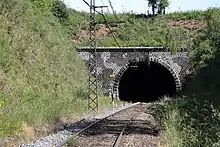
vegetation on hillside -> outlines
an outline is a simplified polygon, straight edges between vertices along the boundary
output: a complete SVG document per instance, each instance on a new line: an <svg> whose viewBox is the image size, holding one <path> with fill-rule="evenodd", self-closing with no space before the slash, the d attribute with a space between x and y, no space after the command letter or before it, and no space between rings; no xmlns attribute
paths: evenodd
<svg viewBox="0 0 220 147"><path fill-rule="evenodd" d="M195 38L200 30L204 27L204 20L203 11L192 11L194 12L176 13L170 14L153 17L150 17L146 15L141 15L129 13L119 14L115 17L111 15L106 14L106 18L108 21L123 20L125 21L125 23L113 25L107 26L109 25L97 25L97 36L98 46L162 46L168 48L173 51L178 51L182 48L191 48L193 42L193 38ZM73 37L75 42L82 46L86 45L89 37L88 33L88 27L85 27L85 20L82 24L82 29L77 30ZM97 20L103 21L103 18L101 16L97 16Z"/></svg>
<svg viewBox="0 0 220 147"><path fill-rule="evenodd" d="M88 22L87 18L88 14L67 8L64 3L58 0L11 0L10 3L6 0L1 0L0 5L0 87L0 137L5 137L23 134L25 126L31 126L58 121L63 117L69 117L85 110L87 102L86 73L85 67L83 63L78 57L75 48L77 46L85 46L88 42ZM192 65L197 70L197 74L185 90L184 97L176 99L163 105L158 105L153 108L161 124L165 129L164 133L169 146L211 146L219 144L220 136L219 132L220 128L219 108L220 102L218 98L220 81L218 77L219 70L218 69L220 58L219 52L220 44L220 9L210 9L206 11L179 12L163 15L158 15L154 17L127 13L117 15L117 19L114 15L106 14L107 21L116 20L124 20L126 23L114 25L97 25L98 46L162 46L167 48L174 52L180 51L183 48L188 49ZM97 20L103 20L102 16L97 16ZM113 37L113 34L116 37L117 43Z"/></svg>
<svg viewBox="0 0 220 147"><path fill-rule="evenodd" d="M75 49L75 45L72 43L71 39L63 26L59 21L64 21L65 15L61 15L54 1L44 0L32 0L28 1L20 0L11 0L9 3L8 0L1 0L0 5L0 91L0 137L5 137L15 135L19 135L24 132L22 126L34 126L38 124L53 122L66 117L76 114L85 110L87 102L86 97L87 88L86 83L87 78L84 63L79 58Z"/></svg>
<svg viewBox="0 0 220 147"><path fill-rule="evenodd" d="M87 108L87 74L86 67L76 51L76 45L79 43L73 41L76 33L83 28L82 22L85 22L85 16L88 14L69 9L61 0L12 0L9 2L6 0L1 0L0 3L0 88L0 138L5 137L27 135L26 133L30 133L30 128L35 129L42 125L62 124L65 119L69 120L78 115L82 116L82 113L86 112ZM109 104L105 97L99 100L100 109ZM48 131L55 129L56 125L53 126ZM30 137L35 137L33 133ZM43 133L47 133L46 129Z"/></svg>
<svg viewBox="0 0 220 147"><path fill-rule="evenodd" d="M191 147L192 146L220 146L220 136L219 132L220 128L220 105L218 88L220 83L218 69L220 58L219 52L220 44L219 39L220 14L220 10L215 8L211 8L206 11L177 12L165 15L159 15L155 17L150 17L143 15L130 14L128 13L119 15L118 18L127 21L119 27L112 26L112 32L99 38L99 46L117 46L113 38L111 33L114 33L120 46L163 46L174 52L179 51L183 48L188 49L191 64L196 71L196 75L184 89L183 97L175 99L162 105L158 105L153 108L155 110L155 114L164 129L164 133L167 142L167 146ZM112 17L106 17L111 21ZM98 30L102 30L101 26Z"/></svg>
<svg viewBox="0 0 220 147"><path fill-rule="evenodd" d="M220 102L219 98L220 94L219 91L220 81L219 76L220 72L219 68L220 58L219 50L220 46L220 31L219 33L220 25L220 9L209 9L205 15L206 26L193 40L193 44L190 53L191 62L197 71L197 73L187 86L184 92L184 96L168 102L163 105L159 105L154 108L157 117L161 124L165 129L164 133L167 140L168 146L189 147L198 147L202 146L206 147L215 146L220 146Z"/></svg>

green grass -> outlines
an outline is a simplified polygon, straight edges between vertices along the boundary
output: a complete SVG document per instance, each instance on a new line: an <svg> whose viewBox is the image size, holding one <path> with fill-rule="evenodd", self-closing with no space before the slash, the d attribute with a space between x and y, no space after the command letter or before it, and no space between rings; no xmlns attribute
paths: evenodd
<svg viewBox="0 0 220 147"><path fill-rule="evenodd" d="M191 47L193 43L192 39L196 37L199 29L193 31L189 29L182 27L169 27L167 23L171 21L184 20L192 20L194 19L203 20L204 11L194 11L190 12L178 13L173 13L165 15L155 17L151 18L146 18L138 17L138 15L132 14L119 14L117 18L114 17L114 15L106 15L106 19L109 21L113 21L122 20L126 23L118 24L116 28L112 25L111 29L113 32L106 37L102 38L98 40L98 46L119 46L117 45L124 46L162 46L170 49L174 51L178 51L182 48L187 48ZM98 19L102 20L102 16L98 16L97 20ZM99 25L98 28L105 27L104 25ZM113 37L113 33L116 38L117 43ZM86 41L81 44L86 45Z"/></svg>
<svg viewBox="0 0 220 147"><path fill-rule="evenodd" d="M220 72L219 67L220 63L219 44L220 46L219 37L219 28L220 24L219 9L211 9L207 11L206 17L206 21L208 25L202 30L198 36L193 39L194 44L190 51L190 57L191 65L195 66L196 72L195 77L189 82L183 92L183 96L179 98L173 98L173 100L162 105L158 105L153 108L156 116L161 125L164 130L164 135L166 139L168 146L179 147L198 147L202 146L207 147L220 145L220 136L219 132L220 128L220 98L219 100L220 92L219 94L220 81L219 74Z"/></svg>
<svg viewBox="0 0 220 147"><path fill-rule="evenodd" d="M181 12L174 12L166 15L165 17L168 19L177 21L180 20L204 20L205 16L205 13L208 11L195 10L191 10L193 11Z"/></svg>
<svg viewBox="0 0 220 147"><path fill-rule="evenodd" d="M189 147L193 146L197 147L202 146L207 147L220 145L220 136L219 132L220 128L220 98L219 100L220 92L219 94L220 80L219 76L220 72L219 67L220 59L218 45L219 47L219 33L211 28L219 27L219 17L215 17L213 14L213 18L212 22L216 25L212 25L206 28L206 36L205 34L199 42L206 43L202 40L208 40L208 44L205 44L200 47L193 49L196 51L197 49L199 53L192 57L199 57L191 61L193 61L192 65L196 65L197 71L195 77L189 82L184 90L183 94L184 96L180 98L175 98L170 102L166 103L163 105L159 105L154 108L156 117L164 129L164 133L168 146ZM201 61L207 64L201 64L198 69L198 66L196 63ZM205 58L200 57L201 54L202 57L204 53ZM210 33L212 35L209 39ZM204 51L202 50L206 47ZM214 52L214 57L212 56Z"/></svg>
<svg viewBox="0 0 220 147"><path fill-rule="evenodd" d="M77 55L75 47L79 45L82 46L86 45L88 40L81 42L73 43L72 39L76 40L79 34L88 29L88 14L71 10L66 11L62 11L69 14L64 20L53 15L52 8L53 0L30 1L18 0L1 0L0 5L0 112L0 138L24 134L23 126L37 126L43 124L49 124L65 117L71 117L87 112L87 72L84 63ZM164 134L169 146L211 146L219 143L219 131L220 127L219 122L219 94L218 69L218 57L214 63L201 70L197 76L189 85L185 93L186 98L180 98L167 103L161 106L156 106L154 110L158 120L165 129ZM178 12L152 18L138 18L138 16L129 14L122 14L118 15L119 19L125 20L125 24L121 24L121 28L113 28L116 37L120 46L161 46L166 47L174 51L178 51L182 48L191 48L194 56L201 57L201 59L191 61L196 62L206 61L212 57L206 52L217 53L212 50L211 44L218 45L218 37L208 38L208 41L203 41L200 37L201 31L197 30L193 31L185 28L172 28L167 25L168 21L187 20L196 20L205 21L208 11L194 11L190 12ZM99 46L117 46L114 39L110 35L97 41ZM109 98L100 95L99 105L101 110L110 105ZM210 29L200 28L204 31L215 30L208 36L218 36L218 27L214 27ZM192 48L198 38L201 40L195 51ZM107 15L107 20L114 20L114 15ZM216 14L220 11L215 9ZM216 42L209 42L214 39ZM103 26L97 26L98 29ZM217 22L215 26L219 26Z"/></svg>
<svg viewBox="0 0 220 147"><path fill-rule="evenodd" d="M2 0L0 4L1 11L0 16L1 21L0 24L0 80L0 113L1 117L0 124L0 137L6 137L15 135L19 135L23 133L21 127L23 123L34 126L40 124L52 122L59 118L66 117L85 111L87 102L86 98L87 84L87 79L86 68L81 60L77 55L74 45L62 26L53 15L45 13L34 7L32 3L18 0L12 0L9 4L6 0Z"/></svg>
<svg viewBox="0 0 220 147"><path fill-rule="evenodd" d="M185 97L183 98L174 98L172 101L164 103L163 105L158 105L153 108L155 115L157 119L160 123L163 130L163 134L165 138L166 144L163 146L176 147L197 147L201 146L208 147L216 145L220 143L220 139L219 132L220 127L219 123L220 119L219 111L219 107L215 107L208 101L200 101L195 98L190 98Z"/></svg>

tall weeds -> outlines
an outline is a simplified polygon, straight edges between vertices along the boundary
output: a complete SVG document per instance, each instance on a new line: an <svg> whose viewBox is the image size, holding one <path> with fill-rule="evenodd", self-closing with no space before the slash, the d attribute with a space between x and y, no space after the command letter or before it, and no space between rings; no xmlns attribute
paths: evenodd
<svg viewBox="0 0 220 147"><path fill-rule="evenodd" d="M79 58L73 44L62 26L49 10L48 11L40 9L34 5L31 1L15 0L11 0L10 3L6 0L2 0L0 3L0 82L0 137L10 136L22 133L21 127L23 123L31 125L54 121L59 118L65 117L84 111L86 107L86 69L83 62Z"/></svg>

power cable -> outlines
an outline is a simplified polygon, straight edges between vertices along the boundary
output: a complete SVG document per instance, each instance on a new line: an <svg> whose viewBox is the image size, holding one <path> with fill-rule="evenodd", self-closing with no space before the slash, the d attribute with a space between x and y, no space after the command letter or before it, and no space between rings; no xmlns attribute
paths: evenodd
<svg viewBox="0 0 220 147"><path fill-rule="evenodd" d="M111 0L108 0L110 6L115 17L115 19L119 21L119 19L116 13L116 11L115 11L113 6ZM129 45L132 46L132 45L129 39L125 36L125 38ZM122 26L120 24L116 26L121 29L122 30L123 30ZM107 8L108 12L111 13L108 7ZM104 0L101 0L103 4L104 4L103 1Z"/></svg>
<svg viewBox="0 0 220 147"><path fill-rule="evenodd" d="M104 14L96 10L95 9L93 5L92 9L103 17L105 25L106 25L110 32L111 32L116 43L120 50L121 48L117 40L115 35L114 34L112 30L108 24L108 22ZM82 0L89 6L91 6L84 0Z"/></svg>
<svg viewBox="0 0 220 147"><path fill-rule="evenodd" d="M114 15L116 20L119 21L119 19L117 15L115 10L114 9L113 4L112 6L111 0L108 0L110 6ZM132 46L131 41L130 43L129 37L128 39L126 35L125 38L129 45ZM119 29L123 30L122 26L120 25L116 25ZM137 53L136 49L135 48L133 49L135 53ZM108 12L111 13L108 7L107 8ZM104 4L103 0L101 0L102 4L104 5ZM122 49L122 51L124 55L124 51ZM110 28L109 25L108 27ZM149 60L148 58L147 60Z"/></svg>

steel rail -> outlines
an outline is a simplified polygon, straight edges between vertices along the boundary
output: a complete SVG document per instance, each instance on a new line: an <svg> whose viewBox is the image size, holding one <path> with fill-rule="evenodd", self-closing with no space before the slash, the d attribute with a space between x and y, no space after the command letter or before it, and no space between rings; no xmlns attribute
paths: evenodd
<svg viewBox="0 0 220 147"><path fill-rule="evenodd" d="M82 129L78 132L76 133L65 141L57 145L54 146L59 147L61 147L65 145L70 139L74 139L87 130L97 124L101 122L102 121L103 121L107 118L119 113L133 107L142 104L139 102L137 103L135 103L130 106L127 107L123 109L117 111L109 115L108 115L101 119L91 124L83 129Z"/></svg>
<svg viewBox="0 0 220 147"><path fill-rule="evenodd" d="M143 107L141 103L140 102L141 110L142 111L135 113L137 114L135 114L130 118L129 123L128 123L124 126L122 130L116 139L113 145L113 147L120 147L121 146L122 138L123 140L123 135L127 127L131 124L133 119L140 115L140 112L144 111L143 110L143 108L141 107Z"/></svg>

